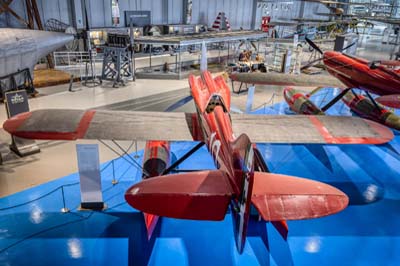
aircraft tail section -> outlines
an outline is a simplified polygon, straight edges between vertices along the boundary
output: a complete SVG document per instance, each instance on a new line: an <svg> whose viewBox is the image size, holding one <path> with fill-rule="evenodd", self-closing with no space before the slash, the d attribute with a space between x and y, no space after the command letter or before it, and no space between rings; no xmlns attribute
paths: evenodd
<svg viewBox="0 0 400 266"><path fill-rule="evenodd" d="M255 161L254 148L249 138L246 134L241 134L232 144L232 149L234 154L238 155L236 160L241 162L239 168L235 169L235 174L234 185L237 192L237 197L231 201L231 205L235 239L238 251L241 253L244 247L247 233L248 222L250 214L251 198L254 181L254 173Z"/></svg>
<svg viewBox="0 0 400 266"><path fill-rule="evenodd" d="M267 221L298 220L316 218L325 216L336 213L347 207L349 200L345 193L329 185L319 182L307 179L270 173L255 172L254 177L254 185L252 195L252 202L255 207L263 219Z"/></svg>
<svg viewBox="0 0 400 266"><path fill-rule="evenodd" d="M212 111L215 106L220 105L228 111L230 110L231 99L230 98L230 91L228 86L222 76L218 76L214 79L209 71L203 71L201 77L196 77L192 75L189 76L189 83L191 88L191 92L195 102L198 107L202 113Z"/></svg>
<svg viewBox="0 0 400 266"><path fill-rule="evenodd" d="M133 207L144 212L155 215L182 219L205 220L221 220L225 217L233 192L227 176L220 170L212 171L201 171L183 174L177 174L155 177L144 180L136 184L126 191L125 197L126 201Z"/></svg>

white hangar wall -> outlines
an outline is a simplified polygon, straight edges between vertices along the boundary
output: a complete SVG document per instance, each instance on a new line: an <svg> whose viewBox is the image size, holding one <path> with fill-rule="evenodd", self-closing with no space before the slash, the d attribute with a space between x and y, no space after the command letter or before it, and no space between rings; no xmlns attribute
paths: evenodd
<svg viewBox="0 0 400 266"><path fill-rule="evenodd" d="M241 27L245 29L256 28L260 28L261 17L267 13L272 16L273 20L286 20L297 17L318 18L324 18L314 14L318 12L326 12L329 10L324 6L317 3L310 3L295 1L288 10L280 6L281 1L277 1L272 9L270 5L269 13L264 6L256 0L193 0L192 19L192 23L212 25L218 13L224 11L233 29L238 29ZM152 24L177 24L182 23L184 2L189 0L119 0L121 20L120 26L124 26L124 11L131 10L151 10L151 16ZM50 18L54 18L67 24L76 26L78 28L84 28L82 6L82 0L37 0L39 10L43 24ZM112 26L111 15L111 0L86 0L91 27L95 28ZM20 22L11 15L3 12L0 16L0 27L24 27ZM25 0L14 0L10 6L18 14L23 18L27 17L25 4Z"/></svg>

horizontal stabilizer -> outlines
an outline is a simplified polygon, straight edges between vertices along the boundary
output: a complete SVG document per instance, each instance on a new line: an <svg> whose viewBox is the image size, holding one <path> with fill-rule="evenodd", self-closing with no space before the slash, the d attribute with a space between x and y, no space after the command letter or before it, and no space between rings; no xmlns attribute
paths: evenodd
<svg viewBox="0 0 400 266"><path fill-rule="evenodd" d="M349 201L347 196L341 191L329 185L319 182L301 178L269 173L255 172L252 199L253 204L260 214L263 219L267 221L295 220L316 218L336 213L347 207Z"/></svg>
<svg viewBox="0 0 400 266"><path fill-rule="evenodd" d="M299 115L293 116L271 115L231 114L232 122L232 127L235 135L247 134L253 143L260 143L319 144L381 144L390 141L394 136L392 131L386 127L375 122L355 117L327 116Z"/></svg>
<svg viewBox="0 0 400 266"><path fill-rule="evenodd" d="M375 100L379 103L383 105L388 107L393 108L399 109L400 107L400 94L395 94L397 95L387 95L376 98Z"/></svg>
<svg viewBox="0 0 400 266"><path fill-rule="evenodd" d="M216 170L214 171L204 171L182 174L177 174L150 178L140 182L131 187L125 194L126 201L133 207L144 212L156 215L174 218L200 220L220 220L224 219L233 192L227 176L221 171Z"/></svg>

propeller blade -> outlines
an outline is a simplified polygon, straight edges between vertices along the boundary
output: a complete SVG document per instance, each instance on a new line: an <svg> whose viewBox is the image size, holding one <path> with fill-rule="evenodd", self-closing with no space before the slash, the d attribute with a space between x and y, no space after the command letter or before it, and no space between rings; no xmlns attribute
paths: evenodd
<svg viewBox="0 0 400 266"><path fill-rule="evenodd" d="M349 48L350 48L356 44L356 42L354 42L349 45L345 47L341 50L342 52L348 49Z"/></svg>
<svg viewBox="0 0 400 266"><path fill-rule="evenodd" d="M306 41L310 46L321 54L323 54L323 51L312 41L308 38L306 37L305 39Z"/></svg>
<svg viewBox="0 0 400 266"><path fill-rule="evenodd" d="M300 69L301 71L306 69L310 67L317 62L322 60L323 59L322 57L317 59L316 59L301 67Z"/></svg>
<svg viewBox="0 0 400 266"><path fill-rule="evenodd" d="M166 109L165 108L165 112L171 112L184 105L193 99L193 96L191 95L188 96L183 98L173 104Z"/></svg>

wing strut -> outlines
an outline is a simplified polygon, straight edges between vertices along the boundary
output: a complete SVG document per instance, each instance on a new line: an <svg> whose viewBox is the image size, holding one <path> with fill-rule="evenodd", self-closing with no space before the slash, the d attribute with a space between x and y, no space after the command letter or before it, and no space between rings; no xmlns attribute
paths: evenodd
<svg viewBox="0 0 400 266"><path fill-rule="evenodd" d="M366 93L366 94L371 101L377 109L377 110L382 111L382 108L377 104L375 100L370 94L367 90Z"/></svg>
<svg viewBox="0 0 400 266"><path fill-rule="evenodd" d="M176 161L169 167L166 169L164 171L161 175L165 175L168 174L183 162L199 149L205 144L204 142L200 142L193 148Z"/></svg>
<svg viewBox="0 0 400 266"><path fill-rule="evenodd" d="M323 107L320 109L324 112L334 105L337 102L351 89L349 88L347 88L345 89L333 99Z"/></svg>
<svg viewBox="0 0 400 266"><path fill-rule="evenodd" d="M121 158L122 158L130 164L135 167L141 170L144 176L149 177L150 177L150 174L133 158L132 157L127 151L129 151L129 150L133 144L133 142L127 150L124 150L117 142L113 140L112 142L118 147L119 147L122 152L122 154L115 150L112 146L108 144L104 141L100 139L97 140L101 143L117 155ZM126 158L125 156L126 154Z"/></svg>

